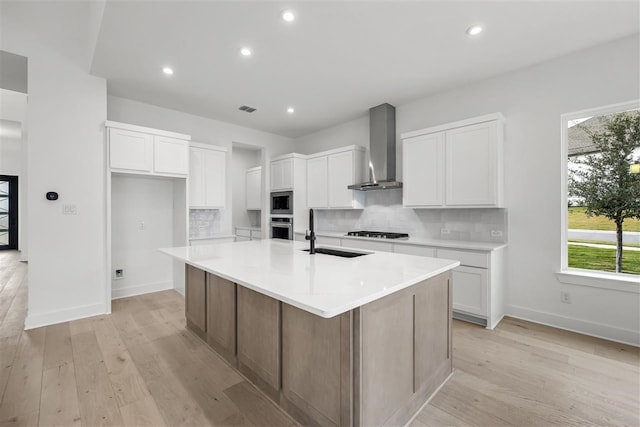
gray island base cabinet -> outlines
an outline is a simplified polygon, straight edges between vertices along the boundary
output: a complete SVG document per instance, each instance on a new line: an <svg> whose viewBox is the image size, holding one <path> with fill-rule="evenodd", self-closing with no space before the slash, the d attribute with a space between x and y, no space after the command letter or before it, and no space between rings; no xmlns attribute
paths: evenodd
<svg viewBox="0 0 640 427"><path fill-rule="evenodd" d="M304 425L331 426L368 426L403 425L410 421L452 373L451 317L452 313L451 271L443 273L392 294L331 318L323 318L193 267L187 264L187 325L234 367L242 373L284 410ZM198 324L205 318L205 325Z"/></svg>

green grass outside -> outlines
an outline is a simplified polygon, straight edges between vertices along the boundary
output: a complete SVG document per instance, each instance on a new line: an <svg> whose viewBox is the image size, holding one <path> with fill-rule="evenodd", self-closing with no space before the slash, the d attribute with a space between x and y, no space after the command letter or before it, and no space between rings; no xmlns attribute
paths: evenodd
<svg viewBox="0 0 640 427"><path fill-rule="evenodd" d="M602 230L611 231L615 231L615 223L603 216L594 216L588 217L585 213L586 208L582 207L568 207L568 229L575 229ZM640 219L626 219L623 224L623 231L631 231L640 232Z"/></svg>
<svg viewBox="0 0 640 427"><path fill-rule="evenodd" d="M572 245L568 245L568 266L572 268L578 268L611 272L615 272L615 262L616 250L605 248L600 248ZM636 274L640 274L640 251L623 251L623 273Z"/></svg>
<svg viewBox="0 0 640 427"><path fill-rule="evenodd" d="M616 246L616 242L607 241L591 240L569 239L569 242L582 243L596 244L605 245L609 245L614 247ZM623 246L626 247L633 247L640 248L640 244L623 242Z"/></svg>

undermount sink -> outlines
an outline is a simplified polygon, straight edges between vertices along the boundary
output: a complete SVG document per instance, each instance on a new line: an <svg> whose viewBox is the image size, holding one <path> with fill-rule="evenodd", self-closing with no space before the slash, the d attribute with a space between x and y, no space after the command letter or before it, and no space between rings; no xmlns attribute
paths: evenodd
<svg viewBox="0 0 640 427"><path fill-rule="evenodd" d="M368 255L370 253L356 252L348 251L335 249L325 248L320 247L315 249L316 254L324 254L342 257L347 258L352 258L364 255ZM304 251L309 252L309 249L304 249Z"/></svg>

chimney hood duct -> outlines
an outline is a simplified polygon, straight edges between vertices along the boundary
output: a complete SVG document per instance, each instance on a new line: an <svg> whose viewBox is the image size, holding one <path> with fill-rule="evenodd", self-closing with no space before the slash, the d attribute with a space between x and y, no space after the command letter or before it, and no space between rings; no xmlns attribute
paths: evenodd
<svg viewBox="0 0 640 427"><path fill-rule="evenodd" d="M370 153L370 161L369 166L370 178L369 182L361 183L348 186L348 189L364 191L402 188L402 183L395 180L396 164L396 141L395 118L395 107L386 103L378 106L374 107L369 110L370 118L370 145L369 149Z"/></svg>

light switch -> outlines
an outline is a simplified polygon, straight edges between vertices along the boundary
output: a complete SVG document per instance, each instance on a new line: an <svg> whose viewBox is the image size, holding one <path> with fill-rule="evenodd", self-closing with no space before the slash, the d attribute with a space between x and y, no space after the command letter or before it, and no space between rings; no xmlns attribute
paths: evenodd
<svg viewBox="0 0 640 427"><path fill-rule="evenodd" d="M76 215L77 213L77 206L74 204L64 204L63 207L63 214L66 215Z"/></svg>

